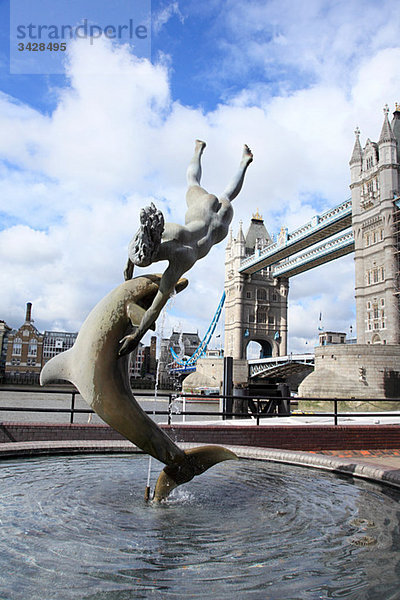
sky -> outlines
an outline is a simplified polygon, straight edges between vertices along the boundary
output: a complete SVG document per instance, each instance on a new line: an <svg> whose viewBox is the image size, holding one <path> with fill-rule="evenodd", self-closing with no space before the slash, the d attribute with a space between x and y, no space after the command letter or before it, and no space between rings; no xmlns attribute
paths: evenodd
<svg viewBox="0 0 400 600"><path fill-rule="evenodd" d="M396 0L255 0L153 1L151 5L151 49L141 54L131 42L103 37L90 44L88 39L69 40L60 73L10 73L10 8L8 0L0 0L0 319L17 328L24 320L26 302L33 302L33 317L39 330L77 331L94 304L122 281L128 245L138 226L140 208L154 202L169 221L183 223L185 207L185 174L196 137L206 140L202 184L211 193L221 193L237 168L244 143L255 153L242 191L234 202L233 232L235 236L241 220L245 231L258 208L271 235L284 226L292 229L350 197L348 164L354 143L354 128L361 127L361 142L378 139L383 121L382 108L400 101L400 39ZM311 351L317 339L320 312L324 328L348 333L355 324L354 289L354 261L351 255L291 279L289 297L289 352ZM189 288L171 300L164 319L163 333L168 336L172 327L204 334L220 300L224 284L224 240L188 272ZM95 4L113 6L103 0ZM165 269L161 262L154 270Z"/></svg>

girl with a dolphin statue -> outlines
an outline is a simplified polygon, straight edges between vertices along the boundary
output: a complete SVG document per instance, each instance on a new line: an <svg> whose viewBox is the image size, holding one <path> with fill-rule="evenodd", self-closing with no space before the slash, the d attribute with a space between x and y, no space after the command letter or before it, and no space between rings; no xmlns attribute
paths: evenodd
<svg viewBox="0 0 400 600"><path fill-rule="evenodd" d="M245 145L238 173L220 198L210 194L200 186L201 170L201 157L205 147L205 142L196 140L195 152L187 172L188 189L186 199L188 208L185 217L185 225L165 223L162 213L152 205L142 210L140 217L141 225L129 246L129 258L124 274L125 282L113 290L95 306L83 324L73 347L54 357L43 367L40 378L41 385L63 378L74 384L83 398L104 421L141 449L166 465L157 480L153 500L164 500L174 488L200 474L218 462L237 458L233 452L218 446L206 446L183 451L172 440L141 408L132 394L129 379L129 353L136 348L144 335L150 328L154 329L156 320L172 293L182 291L189 284L182 276L199 259L207 255L212 246L226 237L233 215L231 202L239 193L242 187L246 170L253 159L250 149ZM162 259L170 262L164 273L144 275L131 279L134 266L147 266Z"/></svg>

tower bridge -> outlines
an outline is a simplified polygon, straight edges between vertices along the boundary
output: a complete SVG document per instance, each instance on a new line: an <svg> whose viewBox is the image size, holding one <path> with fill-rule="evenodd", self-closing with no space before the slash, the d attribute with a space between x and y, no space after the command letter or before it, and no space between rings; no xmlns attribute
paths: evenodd
<svg viewBox="0 0 400 600"><path fill-rule="evenodd" d="M391 124L388 117L389 109L385 106L383 123L378 143L368 139L362 149L358 127L350 162L351 184L351 198L309 221L290 233L284 227L275 241L270 236L257 209L245 233L240 222L237 237L230 231L225 256L225 357L233 357L233 382L243 383L256 378L285 378L301 371L312 371L301 384L298 392L305 397L378 398L400 397L400 263L400 105L396 105ZM353 344L345 344L345 334L338 334L343 340L333 346L333 334L327 336L326 343L315 348L315 355L287 355L289 278L350 253L354 253L357 341ZM259 343L261 349L259 359L247 360L248 344L253 341ZM203 373L211 368L214 379L219 380L218 361L212 359L207 366L204 358Z"/></svg>
<svg viewBox="0 0 400 600"><path fill-rule="evenodd" d="M238 235L234 239L232 231L226 248L225 267L226 316L225 321L225 355L240 360L246 359L248 343L255 341L261 345L260 360L287 356L287 310L290 278L350 253L354 253L355 265L355 294L358 344L400 344L400 281L400 210L398 206L400 161L400 105L396 105L391 123L388 116L389 109L385 106L383 123L378 143L367 139L364 149L361 145L359 128L355 132L355 142L350 161L351 184L351 198L309 221L290 233L283 227L276 241L271 238L257 210L245 234L240 223Z"/></svg>

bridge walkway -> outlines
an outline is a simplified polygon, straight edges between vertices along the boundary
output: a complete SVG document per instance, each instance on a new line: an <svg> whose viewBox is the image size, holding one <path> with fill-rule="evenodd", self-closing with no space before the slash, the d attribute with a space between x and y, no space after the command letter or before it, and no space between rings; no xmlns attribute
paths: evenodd
<svg viewBox="0 0 400 600"><path fill-rule="evenodd" d="M239 272L249 274L251 274L263 269L316 244L330 237L351 227L352 219L352 201L349 199L344 202L320 215L317 215L307 223L289 234L287 234L286 239L281 239L255 254L242 261Z"/></svg>

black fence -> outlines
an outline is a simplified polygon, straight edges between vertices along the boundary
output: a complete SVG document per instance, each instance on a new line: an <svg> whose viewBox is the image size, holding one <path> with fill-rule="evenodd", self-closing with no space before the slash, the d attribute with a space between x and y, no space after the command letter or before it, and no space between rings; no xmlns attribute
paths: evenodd
<svg viewBox="0 0 400 600"><path fill-rule="evenodd" d="M168 425L172 424L172 417L177 416L185 418L198 416L226 419L253 419L258 426L261 420L274 418L278 420L282 417L321 417L333 419L333 423L337 425L340 417L352 418L363 417L386 417L397 413L397 411L375 412L339 412L339 402L362 402L363 404L388 402L393 403L398 403L398 412L400 418L400 398L384 399L373 398L369 399L303 398L275 397L240 395L228 396L221 395L211 396L167 392L147 393L141 392L140 397L152 400L167 400L167 410L150 410L144 411L151 416L166 416ZM69 415L69 423L74 424L74 414L95 414L91 408L76 408L76 398L80 393L75 389L53 389L39 388L26 389L9 386L1 386L0 392L17 392L29 395L38 393L42 394L65 395L70 397L70 406L66 408L42 408L26 406L22 407L10 406L0 406L0 421L2 412L64 413ZM292 412L293 405L302 401L316 403L329 403L333 406L333 410L328 412ZM213 402L218 402L223 409L215 411L186 410L187 404L193 402ZM176 410L176 402L182 402L182 410Z"/></svg>

